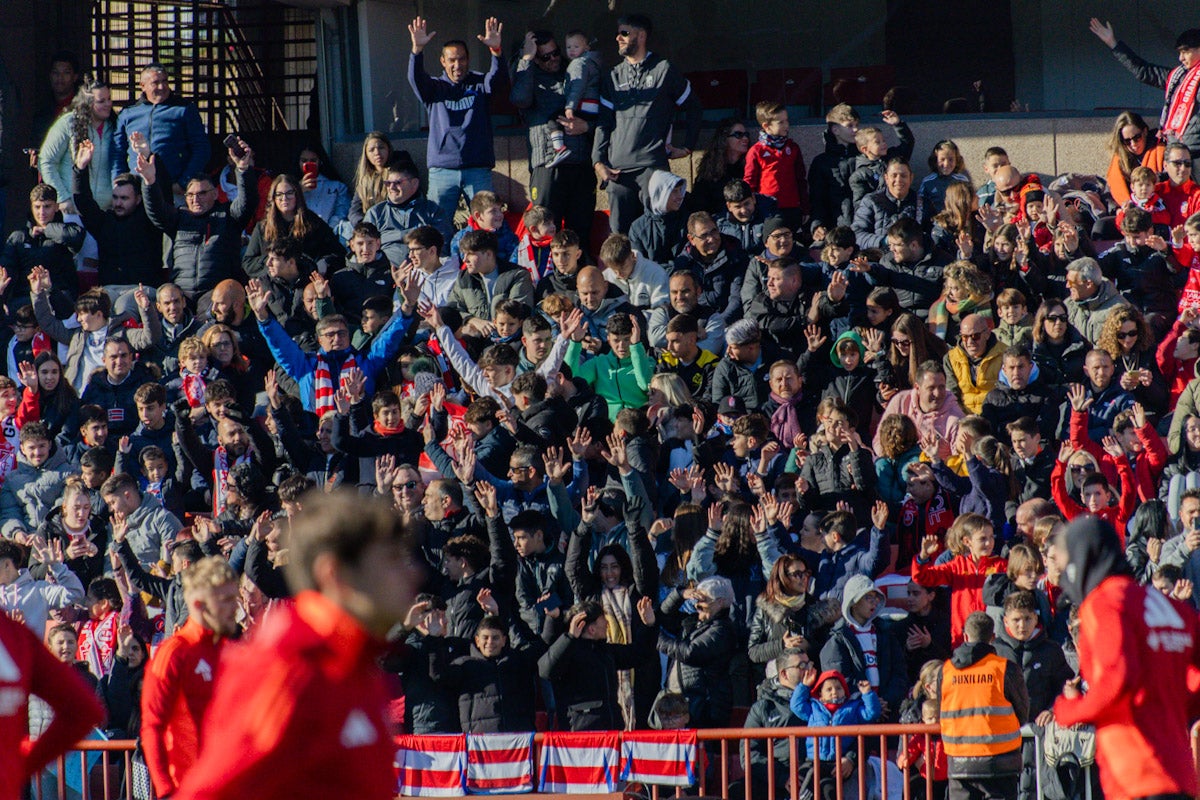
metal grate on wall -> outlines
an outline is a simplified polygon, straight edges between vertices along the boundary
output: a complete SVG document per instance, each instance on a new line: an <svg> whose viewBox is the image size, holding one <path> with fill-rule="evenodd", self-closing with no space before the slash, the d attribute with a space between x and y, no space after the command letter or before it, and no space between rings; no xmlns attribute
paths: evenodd
<svg viewBox="0 0 1200 800"><path fill-rule="evenodd" d="M144 65L155 62L165 65L174 92L196 102L209 133L218 134L305 129L310 111L310 99L317 71L315 15L309 10L286 7L267 2L215 2L211 0L93 0L92 27L94 69L110 83L117 107L133 104L139 96L138 77Z"/></svg>

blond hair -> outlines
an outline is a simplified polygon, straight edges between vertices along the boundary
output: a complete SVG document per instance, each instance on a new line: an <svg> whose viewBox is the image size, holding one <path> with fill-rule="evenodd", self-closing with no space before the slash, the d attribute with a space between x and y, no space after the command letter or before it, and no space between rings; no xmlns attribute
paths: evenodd
<svg viewBox="0 0 1200 800"><path fill-rule="evenodd" d="M188 567L182 574L182 584L185 597L202 590L221 587L237 581L237 575L229 564L222 556L210 556L201 559Z"/></svg>

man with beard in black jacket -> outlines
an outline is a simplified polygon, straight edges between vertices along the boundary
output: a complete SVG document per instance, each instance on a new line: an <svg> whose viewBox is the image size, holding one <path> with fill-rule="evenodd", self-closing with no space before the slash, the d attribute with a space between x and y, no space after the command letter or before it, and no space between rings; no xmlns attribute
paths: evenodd
<svg viewBox="0 0 1200 800"><path fill-rule="evenodd" d="M805 294L802 290L802 267L789 257L772 262L767 271L766 294L755 299L747 311L746 318L756 323L760 329L765 352L764 359L769 362L783 357L794 361L805 350L806 330L810 323L826 325L830 319L845 315L848 304L845 298L848 281L843 277L835 277L828 289L821 293ZM816 318L809 318L815 296L819 298L816 302ZM824 347L823 340L817 347Z"/></svg>

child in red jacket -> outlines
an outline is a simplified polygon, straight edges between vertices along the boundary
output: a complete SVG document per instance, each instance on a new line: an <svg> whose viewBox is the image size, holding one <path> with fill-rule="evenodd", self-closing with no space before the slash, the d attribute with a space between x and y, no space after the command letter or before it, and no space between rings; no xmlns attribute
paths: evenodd
<svg viewBox="0 0 1200 800"><path fill-rule="evenodd" d="M929 748L926 752L926 735L913 735L908 737L906 749L899 752L896 758L896 765L902 770L910 768L916 771L910 773L908 780L911 798L919 798L925 796L926 782L932 765L933 798L944 797L948 783L948 765L941 738L938 734L928 736ZM940 720L940 702L936 699L927 699L921 705L922 723L929 725L938 725Z"/></svg>
<svg viewBox="0 0 1200 800"><path fill-rule="evenodd" d="M951 590L951 624L952 646L956 647L963 642L963 627L968 616L975 611L986 611L986 605L983 598L983 587L988 575L1007 572L1007 560L993 554L995 545L993 525L988 518L980 514L966 513L957 518L946 535L946 542L962 541L968 551L942 564L929 563L941 547L941 540L935 535L928 535L922 540L921 551L913 565L912 580L922 586L929 587L948 585Z"/></svg>
<svg viewBox="0 0 1200 800"><path fill-rule="evenodd" d="M1156 361L1169 387L1169 401L1168 408L1174 408L1179 397L1185 387L1195 376L1195 368L1200 352L1200 330L1193 326L1200 317L1200 310L1195 306L1188 306L1181 309L1178 317L1156 350Z"/></svg>
<svg viewBox="0 0 1200 800"><path fill-rule="evenodd" d="M774 101L763 101L756 105L756 117L761 127L758 141L746 153L744 179L755 192L775 199L780 213L790 230L797 230L809 210L808 189L805 166L799 144L789 137L790 125L785 104Z"/></svg>
<svg viewBox="0 0 1200 800"><path fill-rule="evenodd" d="M1105 520L1114 527L1118 534L1123 549L1125 542L1125 527L1138 503L1133 472L1121 446L1113 436L1107 436L1104 441L1105 452L1111 457L1120 478L1120 497L1116 506L1111 505L1112 490L1106 477L1098 472L1087 475L1082 481L1081 502L1075 501L1067 491L1065 481L1065 466L1074 450L1070 442L1062 443L1058 458L1051 475L1051 494L1056 504L1068 521L1085 514L1090 514Z"/></svg>
<svg viewBox="0 0 1200 800"><path fill-rule="evenodd" d="M1095 458L1110 485L1120 482L1116 463L1125 461L1132 469L1137 497L1142 503L1156 498L1158 482L1169 459L1169 454L1156 430L1147 420L1145 411L1140 403L1134 403L1130 409L1120 412L1114 417L1111 432L1120 449L1120 456L1115 456L1090 438L1088 408L1090 401L1084 398L1085 391L1076 384L1067 393L1072 406L1069 429L1069 440L1072 450L1084 450Z"/></svg>
<svg viewBox="0 0 1200 800"><path fill-rule="evenodd" d="M1118 210L1115 222L1117 229L1121 231L1121 224L1126 212L1129 207L1141 208L1150 214L1154 233L1165 238L1169 238L1171 215L1163 200L1155 191L1157 176L1153 170L1144 166L1138 166L1131 172L1129 184L1131 192L1131 198L1128 204Z"/></svg>

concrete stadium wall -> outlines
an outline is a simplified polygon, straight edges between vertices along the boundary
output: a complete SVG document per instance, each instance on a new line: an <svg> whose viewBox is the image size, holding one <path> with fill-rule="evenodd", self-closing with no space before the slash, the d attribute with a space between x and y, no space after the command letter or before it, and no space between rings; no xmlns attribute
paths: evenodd
<svg viewBox="0 0 1200 800"><path fill-rule="evenodd" d="M1051 174L1067 172L1102 174L1107 170L1106 140L1115 114L1084 116L1045 116L1015 114L963 117L914 117L908 120L916 141L912 166L919 179L929 172L926 161L934 143L950 136L959 144L976 184L983 182L981 165L984 151L990 146L999 145L1007 150L1014 165L1023 170ZM528 184L527 142L524 132L518 129L502 130L496 139L497 164L495 178L498 191L512 207L524 207L528 200L524 189ZM792 126L792 135L800 144L807 164L822 150L823 120L803 120ZM334 143L332 156L339 173L351 177L361 149L361 141ZM408 150L424 170L426 138L396 136L392 140L396 147ZM697 152L689 158L672 162L672 170L691 180L703 153ZM606 197L600 192L597 208L606 208ZM711 133L707 132L701 137L704 144Z"/></svg>

